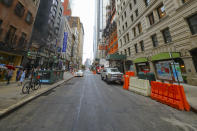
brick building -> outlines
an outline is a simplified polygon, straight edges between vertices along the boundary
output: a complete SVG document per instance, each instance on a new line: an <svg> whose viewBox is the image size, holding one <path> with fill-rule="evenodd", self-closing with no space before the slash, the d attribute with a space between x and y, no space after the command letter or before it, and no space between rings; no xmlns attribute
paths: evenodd
<svg viewBox="0 0 197 131"><path fill-rule="evenodd" d="M28 44L30 40L33 26L39 4L39 0L33 0L35 1L29 0L8 0L10 1L5 0L1 0L0 3L0 64L10 64L16 66L22 65L21 64L22 60L24 55L26 55L26 51L28 47ZM1 75L0 81L3 80L4 75ZM15 77L15 72L14 71L14 75L12 81Z"/></svg>

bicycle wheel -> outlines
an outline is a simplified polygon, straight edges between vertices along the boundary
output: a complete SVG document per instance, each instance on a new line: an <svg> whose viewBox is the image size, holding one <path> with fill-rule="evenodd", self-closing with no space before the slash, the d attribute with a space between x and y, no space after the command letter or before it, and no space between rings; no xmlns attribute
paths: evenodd
<svg viewBox="0 0 197 131"><path fill-rule="evenodd" d="M30 86L30 82L26 82L23 87L22 89L22 93L25 94L29 94Z"/></svg>
<svg viewBox="0 0 197 131"><path fill-rule="evenodd" d="M34 83L34 90L38 90L36 89L41 88L41 84L40 80L36 80Z"/></svg>

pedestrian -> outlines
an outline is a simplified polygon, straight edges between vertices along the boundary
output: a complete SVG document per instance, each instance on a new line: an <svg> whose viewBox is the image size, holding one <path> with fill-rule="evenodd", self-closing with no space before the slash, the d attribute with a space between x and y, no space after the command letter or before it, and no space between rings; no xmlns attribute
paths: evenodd
<svg viewBox="0 0 197 131"><path fill-rule="evenodd" d="M23 70L21 75L20 80L21 85L22 85L25 78L26 72L26 70Z"/></svg>
<svg viewBox="0 0 197 131"><path fill-rule="evenodd" d="M10 79L11 79L13 74L13 70L9 69L8 68L6 76L7 82L7 84L10 84Z"/></svg>
<svg viewBox="0 0 197 131"><path fill-rule="evenodd" d="M17 72L16 78L16 82L18 82L20 79L22 72L22 70L20 68Z"/></svg>

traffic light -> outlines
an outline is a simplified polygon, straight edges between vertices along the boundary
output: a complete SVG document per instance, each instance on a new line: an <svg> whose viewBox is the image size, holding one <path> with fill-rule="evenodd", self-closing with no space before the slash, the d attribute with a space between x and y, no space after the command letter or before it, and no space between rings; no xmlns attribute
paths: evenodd
<svg viewBox="0 0 197 131"><path fill-rule="evenodd" d="M27 53L27 56L31 56L31 52L29 50Z"/></svg>

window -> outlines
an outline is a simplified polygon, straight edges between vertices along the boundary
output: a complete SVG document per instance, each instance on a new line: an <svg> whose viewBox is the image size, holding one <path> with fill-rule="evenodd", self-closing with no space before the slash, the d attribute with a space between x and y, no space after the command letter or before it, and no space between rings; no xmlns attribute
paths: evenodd
<svg viewBox="0 0 197 131"><path fill-rule="evenodd" d="M30 24L32 23L32 16L31 12L28 11L26 18L26 22Z"/></svg>
<svg viewBox="0 0 197 131"><path fill-rule="evenodd" d="M124 19L122 14L122 16L122 22Z"/></svg>
<svg viewBox="0 0 197 131"><path fill-rule="evenodd" d="M133 30L134 37L136 37L136 29L134 27Z"/></svg>
<svg viewBox="0 0 197 131"><path fill-rule="evenodd" d="M139 9L135 10L136 17L138 17L138 10Z"/></svg>
<svg viewBox="0 0 197 131"><path fill-rule="evenodd" d="M132 23L134 19L133 16L134 15L131 15L131 19Z"/></svg>
<svg viewBox="0 0 197 131"><path fill-rule="evenodd" d="M146 6L148 6L150 4L150 0L144 0Z"/></svg>
<svg viewBox="0 0 197 131"><path fill-rule="evenodd" d="M156 34L152 35L151 37L153 45L153 47L157 47L158 46L158 42Z"/></svg>
<svg viewBox="0 0 197 131"><path fill-rule="evenodd" d="M142 27L140 22L138 25L138 28L139 34L142 33Z"/></svg>
<svg viewBox="0 0 197 131"><path fill-rule="evenodd" d="M130 56L131 55L130 48L129 46L128 51L128 55Z"/></svg>
<svg viewBox="0 0 197 131"><path fill-rule="evenodd" d="M1 26L3 22L0 18L0 36L2 32L2 30Z"/></svg>
<svg viewBox="0 0 197 131"><path fill-rule="evenodd" d="M132 4L131 3L129 4L130 10L132 10Z"/></svg>
<svg viewBox="0 0 197 131"><path fill-rule="evenodd" d="M182 0L182 3L185 3L189 1L190 0Z"/></svg>
<svg viewBox="0 0 197 131"><path fill-rule="evenodd" d="M144 51L144 42L142 40L140 43L141 51Z"/></svg>
<svg viewBox="0 0 197 131"><path fill-rule="evenodd" d="M134 45L135 49L135 52L138 53L138 51L137 44Z"/></svg>
<svg viewBox="0 0 197 131"><path fill-rule="evenodd" d="M23 5L19 2L16 4L15 11L16 15L20 16L21 18L24 14L25 10Z"/></svg>
<svg viewBox="0 0 197 131"><path fill-rule="evenodd" d="M16 28L12 26L11 25L6 35L5 40L6 43L12 43L12 42L14 39L16 31Z"/></svg>
<svg viewBox="0 0 197 131"><path fill-rule="evenodd" d="M13 2L13 0L1 0L1 2L7 6L11 6Z"/></svg>
<svg viewBox="0 0 197 131"><path fill-rule="evenodd" d="M130 41L129 34L130 33L127 33L127 37L128 43Z"/></svg>
<svg viewBox="0 0 197 131"><path fill-rule="evenodd" d="M120 39L120 42L122 48L122 39Z"/></svg>
<svg viewBox="0 0 197 131"><path fill-rule="evenodd" d="M0 18L0 29L1 27L1 26L3 22Z"/></svg>
<svg viewBox="0 0 197 131"><path fill-rule="evenodd" d="M127 50L125 48L124 52L125 50L125 54L127 57Z"/></svg>
<svg viewBox="0 0 197 131"><path fill-rule="evenodd" d="M124 43L126 44L127 43L126 38L126 36L122 37L124 38Z"/></svg>
<svg viewBox="0 0 197 131"><path fill-rule="evenodd" d="M119 34L121 34L121 30L119 30Z"/></svg>
<svg viewBox="0 0 197 131"><path fill-rule="evenodd" d="M170 28L167 28L162 31L162 32L164 39L165 43L168 43L172 41L171 36L169 29Z"/></svg>
<svg viewBox="0 0 197 131"><path fill-rule="evenodd" d="M124 7L125 5L125 0L123 3Z"/></svg>
<svg viewBox="0 0 197 131"><path fill-rule="evenodd" d="M126 10L124 13L125 19L126 17Z"/></svg>
<svg viewBox="0 0 197 131"><path fill-rule="evenodd" d="M135 0L133 0L135 5L136 5L137 1Z"/></svg>
<svg viewBox="0 0 197 131"><path fill-rule="evenodd" d="M190 29L192 33L193 34L197 34L197 14L196 14L192 16L187 19L187 20L189 24Z"/></svg>
<svg viewBox="0 0 197 131"><path fill-rule="evenodd" d="M126 29L128 27L127 22L125 23Z"/></svg>
<svg viewBox="0 0 197 131"><path fill-rule="evenodd" d="M157 11L160 19L166 16L165 8L163 4L161 5L157 8Z"/></svg>
<svg viewBox="0 0 197 131"><path fill-rule="evenodd" d="M24 33L22 33L20 38L19 41L19 45L24 45L25 44L26 34Z"/></svg>
<svg viewBox="0 0 197 131"><path fill-rule="evenodd" d="M124 32L124 25L122 27Z"/></svg>
<svg viewBox="0 0 197 131"><path fill-rule="evenodd" d="M155 24L154 23L154 17L153 12L149 15L148 16L150 24L151 25Z"/></svg>

